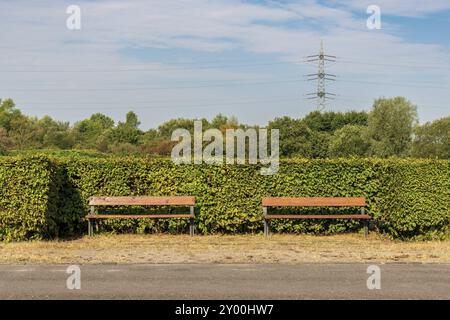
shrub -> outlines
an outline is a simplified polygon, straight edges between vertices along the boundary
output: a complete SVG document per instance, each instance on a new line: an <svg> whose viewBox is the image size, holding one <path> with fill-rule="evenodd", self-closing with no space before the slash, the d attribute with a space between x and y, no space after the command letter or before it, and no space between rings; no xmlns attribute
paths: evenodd
<svg viewBox="0 0 450 320"><path fill-rule="evenodd" d="M57 235L56 213L57 187L57 180L55 176L55 167L47 158L41 157L0 157L0 240L39 239L45 237Z"/></svg>
<svg viewBox="0 0 450 320"><path fill-rule="evenodd" d="M1 180L5 187L21 185L15 192L2 191L1 203L9 203L12 194L21 199L34 194L39 195L39 201L17 202L21 210L13 224L2 218L0 226L6 225L9 233L17 231L17 237L27 238L45 234L74 235L87 232L84 217L88 211L88 197L93 196L148 195L192 195L197 197L196 212L196 230L202 234L213 233L262 232L261 198L267 196L363 196L367 198L368 213L375 218L381 231L398 238L422 237L427 238L448 236L450 221L448 202L450 177L448 160L350 159L291 159L281 161L279 173L272 176L262 176L258 165L175 165L168 159L157 159L129 157L91 158L75 157L55 157L50 160L4 158L0 164ZM146 232L150 231L173 232L186 231L188 224L187 219L137 220L108 220L101 222L102 230L114 232ZM271 224L272 229L287 232L328 233L355 230L359 225L358 221L336 220L273 220ZM29 216L43 217L28 230L22 226L32 220ZM306 211L306 209L271 209L280 212ZM340 208L339 213L355 211L350 208ZM140 208L126 208L128 212L139 212ZM57 225L57 231L50 232ZM8 173L12 167L14 172Z"/></svg>
<svg viewBox="0 0 450 320"><path fill-rule="evenodd" d="M406 238L424 237L429 238L449 237L450 217L449 205L450 179L449 161L397 160L385 161L381 170L380 179L387 190L380 194L379 207L380 214L377 218L388 233L395 237Z"/></svg>

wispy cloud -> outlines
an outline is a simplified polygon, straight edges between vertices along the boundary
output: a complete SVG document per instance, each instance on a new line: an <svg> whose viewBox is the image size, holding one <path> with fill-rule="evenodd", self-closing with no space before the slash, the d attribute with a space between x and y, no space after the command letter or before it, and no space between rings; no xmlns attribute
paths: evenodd
<svg viewBox="0 0 450 320"><path fill-rule="evenodd" d="M355 0L342 1L332 0L327 2L336 5L340 5L355 10L363 10L370 5L378 5L382 10L383 14L395 16L422 17L426 15L442 11L450 10L450 2L447 0L430 0L426 1L420 0Z"/></svg>

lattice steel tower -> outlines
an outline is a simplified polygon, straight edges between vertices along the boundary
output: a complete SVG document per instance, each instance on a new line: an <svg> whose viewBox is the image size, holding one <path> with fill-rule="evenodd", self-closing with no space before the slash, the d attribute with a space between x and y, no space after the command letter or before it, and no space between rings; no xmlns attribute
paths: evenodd
<svg viewBox="0 0 450 320"><path fill-rule="evenodd" d="M334 100L336 94L330 93L326 91L326 81L335 81L336 75L325 73L325 62L336 62L336 56L328 55L324 53L323 44L322 40L319 54L306 57L306 62L318 62L318 72L313 74L306 75L308 81L313 81L317 80L317 91L313 93L309 93L305 95L312 97L306 98L311 100L316 99L317 101L317 106L318 110L323 110L326 106L326 100Z"/></svg>

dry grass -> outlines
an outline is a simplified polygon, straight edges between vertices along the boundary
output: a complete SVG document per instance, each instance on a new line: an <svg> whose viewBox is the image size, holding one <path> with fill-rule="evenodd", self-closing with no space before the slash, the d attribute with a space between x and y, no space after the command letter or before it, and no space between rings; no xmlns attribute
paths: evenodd
<svg viewBox="0 0 450 320"><path fill-rule="evenodd" d="M197 236L193 238L185 235L99 235L92 238L85 237L69 241L43 241L8 243L0 243L0 263L49 264L64 264L75 263L79 264L100 263L292 263L315 262L393 262L450 263L450 241L406 242L400 242L383 239L374 234L367 239L360 235L353 235L316 236L300 235L273 235L266 239L262 235L210 236Z"/></svg>

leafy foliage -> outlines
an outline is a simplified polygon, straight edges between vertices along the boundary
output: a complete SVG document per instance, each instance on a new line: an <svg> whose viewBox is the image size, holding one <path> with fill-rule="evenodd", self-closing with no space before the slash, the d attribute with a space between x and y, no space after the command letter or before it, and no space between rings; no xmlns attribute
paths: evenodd
<svg viewBox="0 0 450 320"><path fill-rule="evenodd" d="M401 157L412 156L420 158L442 158L446 159L450 158L449 129L450 122L448 117L420 126L416 126L417 114L414 106L404 98L398 97L390 99L383 98L376 100L370 112L363 111L327 112L313 111L301 118L294 118L286 116L273 119L266 125L272 129L278 129L280 133L280 156L285 157L295 157L322 158L354 155L386 157L397 156ZM91 117L71 125L67 122L54 121L49 115L39 119L22 114L11 99L0 101L0 154L15 150L32 150L41 149L64 150L88 150L121 155L149 155L168 156L176 143L170 140L174 129L183 128L193 132L195 119L180 118L168 120L157 127L144 131L139 128L140 124L137 114L131 111L126 114L126 121L115 124L113 119L100 113L95 113ZM201 118L203 130L214 128L224 132L228 129L240 129L258 128L258 126L239 123L237 118L219 114L210 120Z"/></svg>
<svg viewBox="0 0 450 320"><path fill-rule="evenodd" d="M412 148L412 154L414 157L450 159L450 117L445 117L425 124L416 128L415 131L415 135Z"/></svg>
<svg viewBox="0 0 450 320"><path fill-rule="evenodd" d="M371 146L370 151L370 155L379 157L400 156L409 155L411 144L413 129L417 121L417 107L403 97L397 97L392 99L378 99L374 102L373 111L369 114L368 125L368 131L369 141Z"/></svg>
<svg viewBox="0 0 450 320"><path fill-rule="evenodd" d="M450 161L423 161L399 160L385 161L380 167L381 183L389 191L382 195L378 204L380 214L378 218L384 228L394 237L408 238L417 237L435 237L441 235L450 236L450 212L449 207L450 185Z"/></svg>
<svg viewBox="0 0 450 320"><path fill-rule="evenodd" d="M0 157L0 240L39 239L46 236L57 235L56 211L57 189L57 182L54 165L45 157Z"/></svg>
<svg viewBox="0 0 450 320"><path fill-rule="evenodd" d="M353 125L345 125L345 126L335 131L333 135L329 144L329 151L331 156L343 157L348 156L364 156L370 148L370 144L366 141L366 128L361 126Z"/></svg>
<svg viewBox="0 0 450 320"><path fill-rule="evenodd" d="M310 159L298 158L281 161L279 174L268 176L260 175L259 166L245 165L175 165L168 159L155 159L132 157L86 157L74 156L6 157L0 158L0 180L2 187L0 197L0 238L10 240L75 235L85 233L86 224L84 217L88 211L88 200L89 196L148 195L192 195L197 197L196 214L196 225L199 233L213 233L262 232L261 198L267 196L365 196L368 201L368 212L376 221L381 231L397 238L424 238L449 236L450 216L448 205L450 178L449 160L351 159ZM183 219L115 220L102 221L102 230L114 232L185 232L189 222ZM337 220L275 220L270 223L273 230L288 232L323 233L342 232L359 229L359 223L355 221ZM288 209L270 208L276 212L306 212L306 208ZM126 213L140 212L141 208L126 208ZM338 213L353 212L351 208L341 208ZM159 208L172 212L174 208ZM111 208L119 211L125 208Z"/></svg>
<svg viewBox="0 0 450 320"><path fill-rule="evenodd" d="M346 125L353 124L353 125L366 126L368 125L368 114L365 112L361 112L353 111L342 113L344 112L327 112L313 111L304 117L305 124L313 130L318 131L331 133L341 128Z"/></svg>

